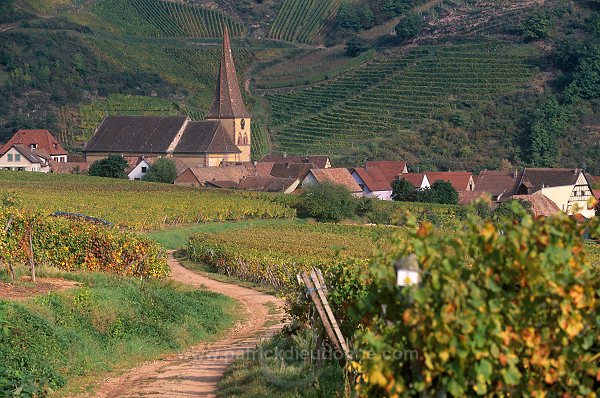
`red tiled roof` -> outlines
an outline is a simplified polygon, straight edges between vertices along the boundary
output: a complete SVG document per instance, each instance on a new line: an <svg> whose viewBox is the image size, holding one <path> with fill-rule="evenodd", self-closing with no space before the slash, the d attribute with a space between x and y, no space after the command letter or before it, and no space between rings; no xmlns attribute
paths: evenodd
<svg viewBox="0 0 600 398"><path fill-rule="evenodd" d="M481 199L487 202L487 203L491 203L491 200L487 192L479 191L463 191L459 193L459 205L467 205Z"/></svg>
<svg viewBox="0 0 600 398"><path fill-rule="evenodd" d="M419 173L408 173L400 176L400 178L405 180L412 184L415 188L421 188L423 181L425 177L425 174Z"/></svg>
<svg viewBox="0 0 600 398"><path fill-rule="evenodd" d="M18 130L4 146L0 150L0 155L2 155L8 151L13 145L20 144L30 148L31 144L37 144L37 150L42 150L53 156L58 156L67 155L67 151L62 147L51 133L47 130Z"/></svg>
<svg viewBox="0 0 600 398"><path fill-rule="evenodd" d="M469 183L472 178L472 174L469 172L427 172L426 174L431 185L433 185L438 180L450 182L454 188L458 191L465 191L469 190Z"/></svg>
<svg viewBox="0 0 600 398"><path fill-rule="evenodd" d="M281 178L289 178L303 180L307 176L311 169L319 168L312 163L274 163L271 168L270 173L269 171L270 176Z"/></svg>
<svg viewBox="0 0 600 398"><path fill-rule="evenodd" d="M516 189L517 179L519 174L515 172L499 171L483 170L477 177L475 185L475 191L486 192L495 197L504 194L505 197L513 194Z"/></svg>
<svg viewBox="0 0 600 398"><path fill-rule="evenodd" d="M593 192L592 190L593 194L595 197L596 198L600 200L600 190L593 190Z"/></svg>
<svg viewBox="0 0 600 398"><path fill-rule="evenodd" d="M244 165L239 165L212 167L193 167L189 168L197 181L201 184L203 184L209 181L228 181L239 182L244 176L250 176L255 174L255 170L253 165L246 164Z"/></svg>
<svg viewBox="0 0 600 398"><path fill-rule="evenodd" d="M295 188L294 183L297 187L299 180L295 178L281 178L269 176L249 176L242 179L237 188L246 190L264 192L284 192L291 188Z"/></svg>
<svg viewBox="0 0 600 398"><path fill-rule="evenodd" d="M330 168L326 169L312 169L310 172L315 178L319 183L328 182L333 184L340 185L344 186L354 193L358 192L362 192L362 190L356 182L348 170L344 168Z"/></svg>
<svg viewBox="0 0 600 398"><path fill-rule="evenodd" d="M83 173L87 172L91 164L86 162L51 162L51 172L58 174L68 174Z"/></svg>
<svg viewBox="0 0 600 398"><path fill-rule="evenodd" d="M242 97L236 72L233 57L228 29L225 27L223 35L223 48L214 102L207 117L209 119L236 118L249 118L250 115L245 108Z"/></svg>
<svg viewBox="0 0 600 398"><path fill-rule="evenodd" d="M368 170L361 168L353 169L357 174L363 181L365 185L371 192L384 191L390 191L391 187L390 183L377 168L372 168Z"/></svg>
<svg viewBox="0 0 600 398"><path fill-rule="evenodd" d="M396 179L399 176L404 173L405 168L406 170L407 163L402 161L367 161L364 167L368 170L372 168L377 168L386 179L390 183Z"/></svg>
<svg viewBox="0 0 600 398"><path fill-rule="evenodd" d="M561 211L559 207L551 200L544 195L540 193L536 193L531 195L515 195L510 198L512 199L519 200L523 200L531 203L533 215L537 217L542 216L550 216L557 213Z"/></svg>

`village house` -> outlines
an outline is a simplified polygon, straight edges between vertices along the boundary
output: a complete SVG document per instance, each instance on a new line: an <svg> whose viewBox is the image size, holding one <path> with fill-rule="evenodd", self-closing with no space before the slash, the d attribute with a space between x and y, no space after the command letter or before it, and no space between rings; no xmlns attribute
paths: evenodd
<svg viewBox="0 0 600 398"><path fill-rule="evenodd" d="M175 181L175 185L181 185L201 187L206 187L207 183L218 182L222 184L225 182L229 182L227 188L231 188L233 184L238 184L244 177L256 175L256 169L254 165L250 164L244 164L238 165L234 164L217 167L190 167L177 177ZM220 187L212 183L211 187L215 188Z"/></svg>
<svg viewBox="0 0 600 398"><path fill-rule="evenodd" d="M494 202L501 202L508 198L514 194L518 183L519 173L518 171L503 171L483 170L477 177L474 190L477 192L483 192L489 194Z"/></svg>
<svg viewBox="0 0 600 398"><path fill-rule="evenodd" d="M91 162L104 158L112 154L121 155L125 157L171 157L178 158L193 167L215 167L227 162L246 163L251 161L251 124L252 118L245 108L243 101L235 68L229 35L226 27L224 31L223 49L213 105L204 121L193 121L183 116L108 116L101 124L84 150L85 160Z"/></svg>
<svg viewBox="0 0 600 398"><path fill-rule="evenodd" d="M130 180L139 180L143 179L150 169L159 158L160 157L137 157L139 158L128 159L126 158L130 166L126 170L127 175ZM172 158L176 168L177 174L179 176L189 168L189 166L179 158Z"/></svg>
<svg viewBox="0 0 600 398"><path fill-rule="evenodd" d="M321 184L328 182L332 184L339 185L346 187L353 195L358 197L362 196L363 191L346 168L328 168L326 169L312 169L301 183L302 189L311 184Z"/></svg>
<svg viewBox="0 0 600 398"><path fill-rule="evenodd" d="M357 168L352 170L351 175L362 190L362 196L370 198L376 198L382 200L392 200L392 188L389 182L377 168L372 168L368 170L364 168Z"/></svg>
<svg viewBox="0 0 600 398"><path fill-rule="evenodd" d="M29 149L32 153L42 157L49 161L60 162L67 162L68 152L63 148L52 134L47 130L27 130L21 129L16 132L0 150L0 156L4 155L10 149L15 145L21 145Z"/></svg>
<svg viewBox="0 0 600 398"><path fill-rule="evenodd" d="M595 216L595 209L588 209L588 201L592 196L592 190L591 185L581 169L557 168L525 168L522 172L515 193L517 195L529 195L539 192L554 202L560 210L565 212L570 215L579 214L587 218ZM574 211L576 207L579 211Z"/></svg>
<svg viewBox="0 0 600 398"><path fill-rule="evenodd" d="M407 173L402 175L398 178L405 180L410 183L417 189L427 189L431 187L430 182L426 174L422 173Z"/></svg>
<svg viewBox="0 0 600 398"><path fill-rule="evenodd" d="M431 185L437 181L441 181L450 182L455 189L455 190L459 192L472 191L474 190L475 185L472 173L468 172L426 172L427 177Z"/></svg>
<svg viewBox="0 0 600 398"><path fill-rule="evenodd" d="M0 170L17 171L42 172L46 173L50 172L50 165L51 157L48 155L44 157L37 154L31 148L21 144L12 144L0 157Z"/></svg>
<svg viewBox="0 0 600 398"><path fill-rule="evenodd" d="M390 184L396 179L402 175L408 173L407 163L402 161L367 161L365 164L365 170L377 169L384 177Z"/></svg>

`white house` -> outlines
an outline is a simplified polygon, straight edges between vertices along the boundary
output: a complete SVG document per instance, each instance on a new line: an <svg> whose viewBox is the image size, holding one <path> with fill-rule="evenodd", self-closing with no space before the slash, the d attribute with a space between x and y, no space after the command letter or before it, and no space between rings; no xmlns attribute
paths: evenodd
<svg viewBox="0 0 600 398"><path fill-rule="evenodd" d="M416 189L426 189L431 187L430 182L426 174L418 173L408 173L400 175L400 178L405 180L412 184Z"/></svg>
<svg viewBox="0 0 600 398"><path fill-rule="evenodd" d="M362 190L362 196L372 198L376 198L382 200L392 200L392 190L391 185L383 174L376 168L364 169L366 168L355 168L352 172L352 177Z"/></svg>
<svg viewBox="0 0 600 398"><path fill-rule="evenodd" d="M43 156L47 159L58 163L67 162L68 153L48 130L18 130L4 146L0 150L0 155L2 155L15 145L22 145L38 155Z"/></svg>
<svg viewBox="0 0 600 398"><path fill-rule="evenodd" d="M8 148L0 157L0 170L24 171L37 172L42 172L46 173L50 171L49 160L36 154L33 150L21 144L15 144Z"/></svg>
<svg viewBox="0 0 600 398"><path fill-rule="evenodd" d="M136 165L128 174L128 178L131 180L141 180L146 174L150 168L151 166L150 161L142 157Z"/></svg>
<svg viewBox="0 0 600 398"><path fill-rule="evenodd" d="M559 209L570 215L580 214L588 218L595 216L595 209L588 209L587 202L593 195L591 186L581 169L575 169L525 168L522 173L517 189L516 195L529 195L538 192L542 194L551 200L557 205ZM577 206L578 211L574 211Z"/></svg>

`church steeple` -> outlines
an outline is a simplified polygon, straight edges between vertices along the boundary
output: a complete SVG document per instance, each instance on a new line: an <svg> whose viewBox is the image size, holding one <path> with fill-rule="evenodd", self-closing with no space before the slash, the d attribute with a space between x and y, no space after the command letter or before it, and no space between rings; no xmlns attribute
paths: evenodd
<svg viewBox="0 0 600 398"><path fill-rule="evenodd" d="M214 101L211 109L207 117L209 119L228 119L249 118L251 117L245 108L243 101L235 68L229 35L227 27L224 28L223 50Z"/></svg>

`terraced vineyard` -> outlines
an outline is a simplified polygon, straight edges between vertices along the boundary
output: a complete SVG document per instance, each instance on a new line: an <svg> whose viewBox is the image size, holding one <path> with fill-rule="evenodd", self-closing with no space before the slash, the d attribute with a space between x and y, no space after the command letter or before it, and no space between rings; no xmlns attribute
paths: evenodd
<svg viewBox="0 0 600 398"><path fill-rule="evenodd" d="M199 46L195 48L185 48L170 46L131 45L111 40L94 39L90 42L100 51L107 55L116 63L126 68L140 68L157 73L166 80L189 90L191 94L186 100L192 111L197 111L197 115L205 115L212 103L221 53L221 47L217 45L213 46ZM253 59L253 53L243 48L234 47L234 56L240 82L242 86L245 79L245 72Z"/></svg>
<svg viewBox="0 0 600 398"><path fill-rule="evenodd" d="M236 20L217 10L177 2L154 0L98 0L90 9L93 16L75 13L71 14L72 18L93 28L126 35L152 37L192 37L196 38L215 37L222 37L223 27L228 27L232 36L240 36L243 32L243 26Z"/></svg>
<svg viewBox="0 0 600 398"><path fill-rule="evenodd" d="M79 115L79 126L81 130L80 138L84 140L89 140L92 136L95 130L106 116L123 115L174 115L179 114L172 102L159 98L137 96L116 94L111 94L107 99L96 101L89 104L81 105Z"/></svg>
<svg viewBox="0 0 600 398"><path fill-rule="evenodd" d="M499 42L479 42L459 45L422 46L406 55L397 55L381 58L330 83L290 93L267 96L272 106L272 128L277 151L292 153L323 153L338 154L372 137L389 135L455 109L458 104L491 100L499 94L512 92L523 86L534 75L534 70L527 65L527 58L534 50L527 46L510 45Z"/></svg>
<svg viewBox="0 0 600 398"><path fill-rule="evenodd" d="M276 39L310 44L319 42L323 37L327 30L329 22L336 14L342 0L284 0L274 21L269 34L270 37Z"/></svg>

